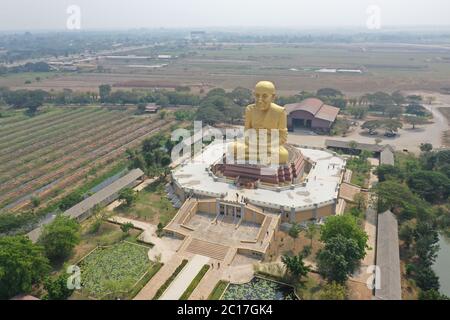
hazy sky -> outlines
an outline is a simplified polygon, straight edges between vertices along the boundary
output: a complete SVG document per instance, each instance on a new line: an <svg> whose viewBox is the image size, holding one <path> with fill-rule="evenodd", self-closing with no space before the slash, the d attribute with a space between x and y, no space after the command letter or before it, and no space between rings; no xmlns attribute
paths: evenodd
<svg viewBox="0 0 450 320"><path fill-rule="evenodd" d="M221 1L215 0L52 0L0 0L0 30L65 29L68 16L66 12L69 5L78 5L81 10L81 29L112 29L168 27L224 27L229 26L292 27L296 28L313 27L365 27L368 16L366 9L371 5L380 6L382 26L441 25L450 25L450 0L225 0Z"/></svg>

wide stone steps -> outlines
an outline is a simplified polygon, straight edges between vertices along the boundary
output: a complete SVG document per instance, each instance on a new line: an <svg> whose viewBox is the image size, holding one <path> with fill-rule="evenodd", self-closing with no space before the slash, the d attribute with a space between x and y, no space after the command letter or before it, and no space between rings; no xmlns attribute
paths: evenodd
<svg viewBox="0 0 450 320"><path fill-rule="evenodd" d="M222 245L201 240L197 239L193 239L187 247L185 251L192 253L209 257L214 259L223 261L229 251L230 247Z"/></svg>

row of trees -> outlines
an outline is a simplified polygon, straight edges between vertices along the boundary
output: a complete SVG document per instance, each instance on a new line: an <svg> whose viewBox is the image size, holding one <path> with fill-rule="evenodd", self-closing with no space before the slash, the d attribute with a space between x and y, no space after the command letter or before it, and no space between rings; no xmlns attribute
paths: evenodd
<svg viewBox="0 0 450 320"><path fill-rule="evenodd" d="M377 112L381 112L383 116L385 116L391 119L398 118L403 114L405 114L410 117L413 116L417 118L426 118L430 116L430 112L425 109L422 104L422 97L415 95L404 97L401 93L397 92L390 94L383 92L377 92L373 94L366 94L357 99L349 99L348 102L349 106L348 109L348 113L356 119L364 119L369 111ZM429 99L428 103L433 102Z"/></svg>
<svg viewBox="0 0 450 320"><path fill-rule="evenodd" d="M28 62L28 63L21 65L12 67L0 66L0 75L4 75L10 73L31 72L50 72L51 68L47 63L43 62L38 62L34 63Z"/></svg>
<svg viewBox="0 0 450 320"><path fill-rule="evenodd" d="M425 152L418 158L411 155L405 158L401 158L397 166L383 165L377 168L376 172L380 181L375 190L378 197L379 212L389 209L397 215L400 224L399 235L401 241L401 258L406 261L406 273L415 283L420 290L419 297L423 299L437 299L446 298L438 293L440 287L439 279L432 268L438 251L439 231L448 232L450 228L450 208L448 200L450 193L450 186L448 162L450 155L450 150L432 152L430 145L422 145L421 149Z"/></svg>

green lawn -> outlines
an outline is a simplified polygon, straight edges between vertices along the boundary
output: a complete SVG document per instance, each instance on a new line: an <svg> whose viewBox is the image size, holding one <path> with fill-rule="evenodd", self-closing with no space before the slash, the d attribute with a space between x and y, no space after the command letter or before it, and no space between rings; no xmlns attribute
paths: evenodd
<svg viewBox="0 0 450 320"><path fill-rule="evenodd" d="M82 290L84 295L92 296L98 299L106 298L110 299L119 297L126 298L136 282L148 271L157 266L148 259L148 248L126 242L122 242L111 246L97 249L80 262Z"/></svg>
<svg viewBox="0 0 450 320"><path fill-rule="evenodd" d="M370 172L371 166L369 161L367 160L362 159L358 157L350 158L347 162L347 168L351 170L352 170L352 172L351 183L362 187L368 187L368 181L370 177Z"/></svg>
<svg viewBox="0 0 450 320"><path fill-rule="evenodd" d="M122 206L115 209L116 212L122 215L148 221L155 224L160 222L166 225L175 215L177 211L172 205L166 194L164 189L165 181L160 182L156 182L139 192L137 200L130 208Z"/></svg>

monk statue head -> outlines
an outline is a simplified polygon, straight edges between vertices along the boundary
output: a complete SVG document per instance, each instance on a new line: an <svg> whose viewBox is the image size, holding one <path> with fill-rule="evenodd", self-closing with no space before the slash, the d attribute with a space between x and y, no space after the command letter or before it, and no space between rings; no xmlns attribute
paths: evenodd
<svg viewBox="0 0 450 320"><path fill-rule="evenodd" d="M255 95L255 103L257 108L262 111L267 111L271 106L272 102L274 102L275 98L275 87L273 83L268 81L261 81L256 84L254 95Z"/></svg>

